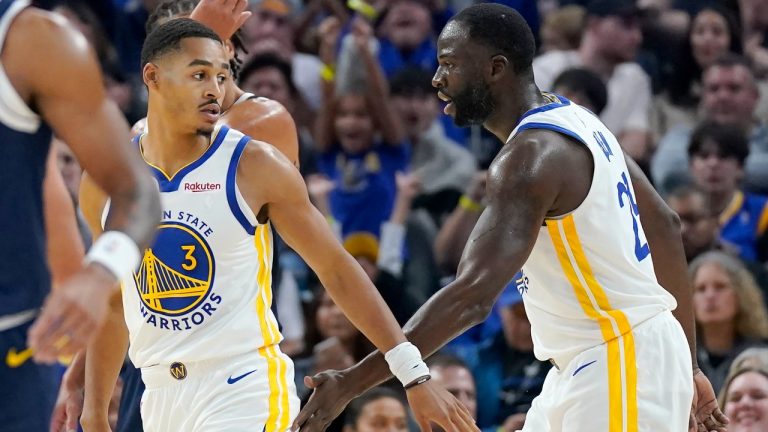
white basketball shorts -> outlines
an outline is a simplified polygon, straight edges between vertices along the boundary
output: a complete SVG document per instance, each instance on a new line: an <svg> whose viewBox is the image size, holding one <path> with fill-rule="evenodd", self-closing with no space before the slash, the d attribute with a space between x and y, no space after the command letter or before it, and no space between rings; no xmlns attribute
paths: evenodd
<svg viewBox="0 0 768 432"><path fill-rule="evenodd" d="M243 432L247 431L286 432L300 409L294 382L293 362L274 345L235 357L190 363L176 362L170 365L158 365L142 369L142 378L146 386L141 403L141 415L145 432Z"/></svg>
<svg viewBox="0 0 768 432"><path fill-rule="evenodd" d="M546 377L542 392L534 401L527 415L523 432L686 432L693 395L692 364L688 344L681 326L670 312L664 312L638 325L631 333L610 342L589 349L577 355L559 370L553 367Z"/></svg>

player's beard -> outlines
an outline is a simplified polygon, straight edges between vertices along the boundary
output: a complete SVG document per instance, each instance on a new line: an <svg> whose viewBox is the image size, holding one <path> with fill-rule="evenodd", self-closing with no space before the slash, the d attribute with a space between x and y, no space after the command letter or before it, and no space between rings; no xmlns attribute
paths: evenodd
<svg viewBox="0 0 768 432"><path fill-rule="evenodd" d="M214 130L214 126L209 129L205 129L201 128L197 129L196 134L200 136L203 136L210 140L211 137Z"/></svg>
<svg viewBox="0 0 768 432"><path fill-rule="evenodd" d="M455 110L454 122L457 126L464 127L472 125L479 125L484 123L494 110L495 106L488 84L484 82L480 81L468 85L464 90L451 98L451 102L454 104Z"/></svg>

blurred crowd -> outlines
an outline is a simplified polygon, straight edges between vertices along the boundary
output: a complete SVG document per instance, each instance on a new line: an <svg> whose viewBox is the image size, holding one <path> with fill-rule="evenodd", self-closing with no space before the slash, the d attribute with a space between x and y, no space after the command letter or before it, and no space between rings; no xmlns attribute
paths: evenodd
<svg viewBox="0 0 768 432"><path fill-rule="evenodd" d="M732 420L731 431L768 430L768 351L758 348L768 341L768 272L768 0L506 0L497 1L518 9L538 37L539 54L533 65L538 88L560 94L598 114L624 148L642 167L668 205L679 214L693 293L698 335L698 362L720 394L720 403ZM278 101L293 115L299 133L301 170L313 202L375 284L401 324L455 275L466 240L483 209L487 166L503 144L480 127L458 129L444 113L430 80L437 66L436 37L449 18L473 0L250 0L252 15L233 40L238 66L236 79L245 91ZM550 365L534 358L530 329L520 293L529 283L521 277L510 282L487 321L459 337L431 360L432 373L466 404L483 430L513 431L520 427ZM284 337L281 348L295 359L298 389L309 396L300 379L306 374L351 366L373 348L343 315L299 256L283 245L278 245L279 277L275 277L276 306ZM107 90L131 123L146 115L146 92L141 79L139 59L147 20L161 0L49 0L41 4L66 16L89 39L102 65ZM363 431L409 429L407 407L398 391L380 387L355 401L335 427ZM63 141L56 144L59 164L75 204L81 173L78 163ZM85 242L90 236L82 223Z"/></svg>

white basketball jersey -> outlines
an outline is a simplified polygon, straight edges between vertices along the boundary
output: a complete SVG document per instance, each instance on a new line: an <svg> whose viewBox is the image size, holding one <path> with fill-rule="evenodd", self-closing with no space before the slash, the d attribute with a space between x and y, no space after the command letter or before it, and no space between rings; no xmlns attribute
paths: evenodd
<svg viewBox="0 0 768 432"><path fill-rule="evenodd" d="M557 95L548 95L554 102L527 112L509 138L527 129L546 129L563 134L583 144L590 150L594 163L592 183L585 199L575 211L556 219L548 219L540 231L532 253L523 268L523 280L518 282L529 318L537 359L567 359L584 350L611 340L629 332L638 324L662 312L676 308L675 298L657 283L649 250L640 220L632 185L622 151L615 137L593 113Z"/></svg>
<svg viewBox="0 0 768 432"><path fill-rule="evenodd" d="M122 291L125 317L130 335L129 357L137 367L171 363L175 361L191 362L234 355L279 343L282 338L272 311L271 268L273 250L270 224L259 224L238 190L236 179L237 166L241 155L250 138L237 131L221 125L214 133L211 145L202 156L170 177L150 164L161 191L162 217L154 244L145 251L141 265L132 278L125 280Z"/></svg>

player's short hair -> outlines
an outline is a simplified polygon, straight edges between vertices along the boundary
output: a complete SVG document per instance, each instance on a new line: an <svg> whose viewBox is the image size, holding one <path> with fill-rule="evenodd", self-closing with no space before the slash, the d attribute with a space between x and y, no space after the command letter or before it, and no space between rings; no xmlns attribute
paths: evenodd
<svg viewBox="0 0 768 432"><path fill-rule="evenodd" d="M354 426L359 418L366 405L377 400L384 398L392 398L400 402L405 408L405 403L401 394L390 388L380 386L372 389L352 401L348 406L345 412L344 423L347 425Z"/></svg>
<svg viewBox="0 0 768 432"><path fill-rule="evenodd" d="M239 75L239 81L243 82L251 75L259 70L273 68L278 71L285 81L292 96L298 95L298 90L293 80L293 70L291 64L284 60L280 57L272 53L265 53L253 56L243 67Z"/></svg>
<svg viewBox="0 0 768 432"><path fill-rule="evenodd" d="M189 38L207 38L222 43L221 39L214 31L200 23L191 19L185 18L179 18L167 22L159 26L146 37L141 54L141 61L142 67L162 56L181 49L181 40Z"/></svg>
<svg viewBox="0 0 768 432"><path fill-rule="evenodd" d="M146 33L149 34L161 24L180 15L189 15L195 8L199 4L200 0L162 0L149 17L145 25ZM241 29L238 29L232 36L230 40L235 48L234 57L230 62L233 78L237 79L243 61L239 54L248 54L243 38Z"/></svg>
<svg viewBox="0 0 768 432"><path fill-rule="evenodd" d="M723 158L734 158L742 167L749 154L749 143L746 134L740 129L732 125L726 125L709 122L704 122L695 128L691 136L688 149L688 154L690 158L701 154L706 140L709 140L714 143L717 149L717 154Z"/></svg>
<svg viewBox="0 0 768 432"><path fill-rule="evenodd" d="M465 25L469 31L469 35L472 40L499 52L508 58L516 73L523 73L532 71L532 64L536 49L534 36L529 26L523 17L516 11L508 6L492 3L481 3L466 8L454 16L451 20Z"/></svg>

